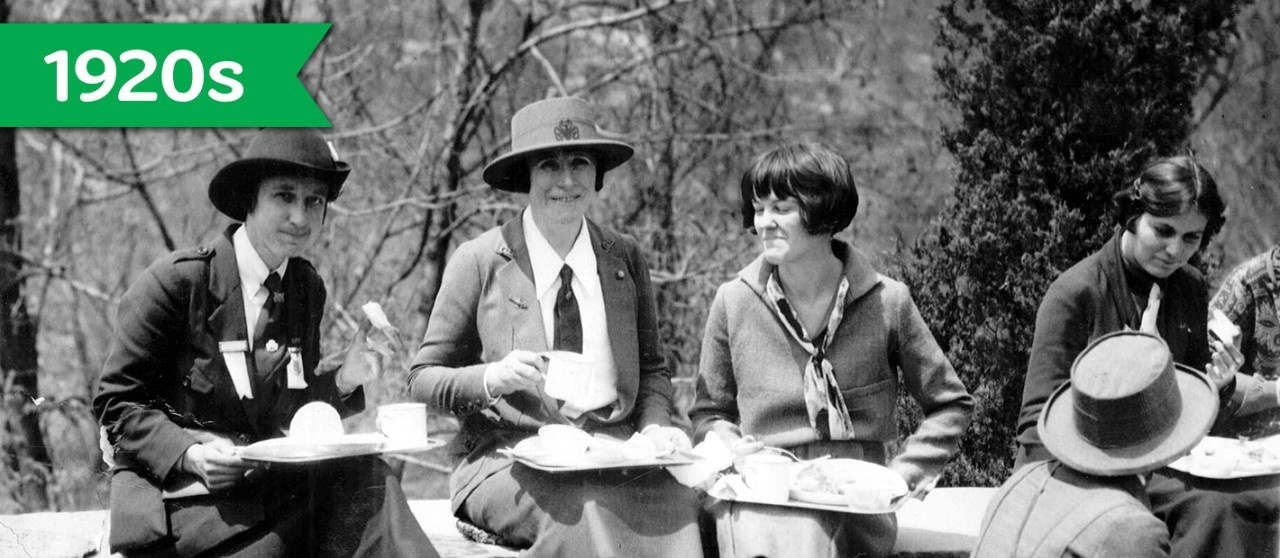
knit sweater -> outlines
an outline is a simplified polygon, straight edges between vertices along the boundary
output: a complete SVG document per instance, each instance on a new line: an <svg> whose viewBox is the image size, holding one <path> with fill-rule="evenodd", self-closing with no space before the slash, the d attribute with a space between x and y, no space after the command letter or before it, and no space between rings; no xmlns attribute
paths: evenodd
<svg viewBox="0 0 1280 558"><path fill-rule="evenodd" d="M899 391L903 387L923 408L924 420L889 464L913 486L923 479L938 475L954 451L970 419L974 402L924 323L905 285L875 272L863 253L841 241L833 241L833 251L842 261L850 287L844 303L844 316L826 352L853 422L855 438L846 442L826 442L868 446L859 455L884 456L886 444L898 438L895 410ZM790 334L767 302L766 282L775 267L760 257L741 271L737 278L720 285L711 307L703 341L695 405L690 413L698 440L713 429L727 429L738 435L751 435L774 447L795 447L819 441L819 433L810 424L804 397L804 370L809 355Z"/></svg>

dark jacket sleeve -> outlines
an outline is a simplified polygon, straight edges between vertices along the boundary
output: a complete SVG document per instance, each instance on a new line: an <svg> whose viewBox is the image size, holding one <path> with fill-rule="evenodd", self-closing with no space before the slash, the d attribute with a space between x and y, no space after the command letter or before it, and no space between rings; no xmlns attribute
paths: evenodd
<svg viewBox="0 0 1280 558"><path fill-rule="evenodd" d="M94 410L115 448L115 459L121 466L137 468L157 479L164 479L188 447L197 441L167 416L163 387L173 380L164 376L176 373L176 356L185 343L187 334L187 301L192 288L191 273L182 273L180 268L206 265L203 261L177 261L163 260L147 270L129 289L120 302L116 330L94 401Z"/></svg>
<svg viewBox="0 0 1280 558"><path fill-rule="evenodd" d="M675 424L673 417L677 411L674 402L674 390L669 369L660 342L655 298L647 265L637 246L629 237L626 241L629 267L636 286L636 334L638 339L640 376L636 400L634 427L639 430L649 425L670 426Z"/></svg>
<svg viewBox="0 0 1280 558"><path fill-rule="evenodd" d="M1070 378L1071 365L1087 345L1093 328L1094 301L1096 294L1070 275L1063 275L1051 285L1038 310L1023 392L1022 403L1017 426L1017 440L1021 449L1019 463L1049 459L1052 457L1042 446L1037 429L1037 423L1042 407L1053 392Z"/></svg>

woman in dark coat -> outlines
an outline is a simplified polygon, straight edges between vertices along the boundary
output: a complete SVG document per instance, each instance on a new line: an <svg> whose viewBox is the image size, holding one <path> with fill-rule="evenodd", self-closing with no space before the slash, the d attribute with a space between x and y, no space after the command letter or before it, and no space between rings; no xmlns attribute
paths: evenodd
<svg viewBox="0 0 1280 558"><path fill-rule="evenodd" d="M1221 345L1211 346L1207 333L1208 287L1202 275L1187 263L1224 224L1225 205L1210 174L1190 157L1171 157L1149 166L1135 181L1116 194L1118 231L1101 249L1066 271L1050 287L1039 308L1019 419L1017 467L1051 457L1041 443L1035 424L1048 395L1069 378L1071 364L1088 343L1104 334L1128 328L1156 333L1166 341L1176 362L1208 372L1220 389L1220 410L1212 435L1229 434L1237 411L1245 404L1254 379L1236 373L1240 363ZM1174 556L1275 556L1280 495L1273 480L1202 480L1166 468L1156 472L1147 488L1153 511L1170 526Z"/></svg>

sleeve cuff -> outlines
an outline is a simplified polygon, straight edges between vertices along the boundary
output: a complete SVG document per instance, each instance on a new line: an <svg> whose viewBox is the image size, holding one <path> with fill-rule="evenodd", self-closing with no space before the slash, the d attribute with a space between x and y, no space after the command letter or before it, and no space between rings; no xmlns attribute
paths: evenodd
<svg viewBox="0 0 1280 558"><path fill-rule="evenodd" d="M486 403L485 407L491 407L500 401L501 397L496 397L492 395L488 384L489 368L486 366L483 373L482 382L482 387Z"/></svg>

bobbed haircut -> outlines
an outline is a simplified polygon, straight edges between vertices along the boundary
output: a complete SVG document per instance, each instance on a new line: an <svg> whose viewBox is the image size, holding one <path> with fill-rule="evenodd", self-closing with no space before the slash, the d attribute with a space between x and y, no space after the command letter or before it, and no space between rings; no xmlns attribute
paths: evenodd
<svg viewBox="0 0 1280 558"><path fill-rule="evenodd" d="M849 226L857 212L859 197L850 165L843 157L827 146L817 143L799 143L780 146L758 156L740 180L741 212L744 228L754 231L754 200L767 198L771 194L779 199L794 199L799 206L803 225L809 234L834 234Z"/></svg>
<svg viewBox="0 0 1280 558"><path fill-rule="evenodd" d="M1219 192L1215 181L1206 169L1190 156L1172 156L1158 159L1149 164L1133 182L1114 194L1113 198L1116 208L1116 223L1129 230L1143 213L1158 217L1172 217L1195 211L1204 216L1207 222L1200 246L1202 250L1224 225L1226 205Z"/></svg>

